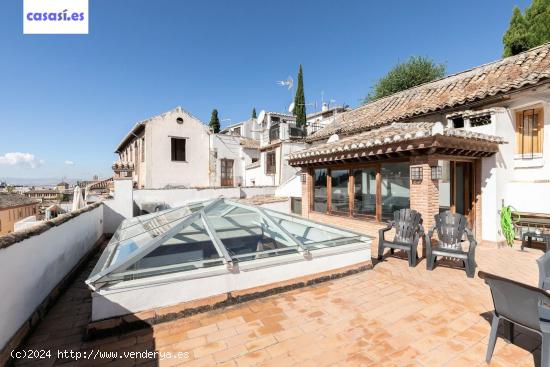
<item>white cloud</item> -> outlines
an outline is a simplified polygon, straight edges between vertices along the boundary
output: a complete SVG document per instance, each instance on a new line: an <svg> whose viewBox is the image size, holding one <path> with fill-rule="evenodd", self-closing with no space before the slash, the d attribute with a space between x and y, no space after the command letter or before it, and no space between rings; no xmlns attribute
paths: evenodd
<svg viewBox="0 0 550 367"><path fill-rule="evenodd" d="M74 161L69 160L65 160L64 163L65 165L69 166L73 166L75 164Z"/></svg>
<svg viewBox="0 0 550 367"><path fill-rule="evenodd" d="M20 166L23 167L36 168L42 165L44 161L39 159L34 155L30 153L15 152L11 152L0 156L0 165Z"/></svg>

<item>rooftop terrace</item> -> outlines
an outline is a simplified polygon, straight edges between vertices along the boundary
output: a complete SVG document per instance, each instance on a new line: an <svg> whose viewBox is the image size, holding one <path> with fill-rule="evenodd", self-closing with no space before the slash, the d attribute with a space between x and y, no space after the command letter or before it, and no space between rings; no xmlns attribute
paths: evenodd
<svg viewBox="0 0 550 367"><path fill-rule="evenodd" d="M463 271L439 265L431 272L426 271L424 259L414 268L409 268L404 260L394 257L375 264L374 269L346 277L224 308L150 326L140 330L88 341L82 340L91 312L90 292L84 283L99 255L88 263L27 340L23 348L52 350L53 358L38 363L34 360L16 360L15 366L35 365L176 366L250 366L254 365L275 366L483 366L489 333L492 304L489 288L477 277L468 280ZM499 248L479 246L477 259L480 270L501 275L533 285L537 284L537 267L535 261L542 253L532 248L522 252L517 248ZM538 366L540 338L516 328L515 344L508 344L499 337L491 366ZM57 350L92 352L91 360L57 356ZM143 356L121 357L122 352L158 351L162 353L147 359ZM117 351L118 358L96 355L97 351ZM167 358L169 351L175 358Z"/></svg>

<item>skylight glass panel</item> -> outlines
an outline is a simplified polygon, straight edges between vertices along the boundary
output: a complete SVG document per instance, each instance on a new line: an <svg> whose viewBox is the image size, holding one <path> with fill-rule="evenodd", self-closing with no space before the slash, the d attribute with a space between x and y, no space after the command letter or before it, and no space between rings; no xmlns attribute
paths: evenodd
<svg viewBox="0 0 550 367"><path fill-rule="evenodd" d="M225 202L221 202L216 205L206 210L205 213L214 230L233 260L240 261L249 260L298 252L298 246L284 235L279 228L271 224L264 214L259 211Z"/></svg>

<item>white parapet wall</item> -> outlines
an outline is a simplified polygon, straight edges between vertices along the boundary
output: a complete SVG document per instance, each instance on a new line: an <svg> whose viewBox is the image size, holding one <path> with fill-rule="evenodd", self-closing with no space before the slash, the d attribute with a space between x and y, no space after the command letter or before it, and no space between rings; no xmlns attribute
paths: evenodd
<svg viewBox="0 0 550 367"><path fill-rule="evenodd" d="M4 295L0 306L0 349L1 351L52 291L77 264L87 255L103 234L103 205L99 204L83 210L80 214L65 221L61 218L54 219L55 226L34 234L28 234L22 237L16 232L0 237L0 267L4 275L0 279L0 294Z"/></svg>
<svg viewBox="0 0 550 367"><path fill-rule="evenodd" d="M104 201L104 233L114 233L120 224L125 219L131 218L134 216L133 185L132 180L126 179L118 179L114 181L114 198L109 200Z"/></svg>
<svg viewBox="0 0 550 367"><path fill-rule="evenodd" d="M154 208L157 203L159 208L176 207L184 205L193 202L214 199L219 197L230 198L245 198L259 196L267 196L274 195L276 188L275 186L258 186L254 187L225 187L203 188L160 189L146 189L134 190L133 199L136 205L140 210L146 208ZM151 212L151 210L146 211Z"/></svg>
<svg viewBox="0 0 550 367"><path fill-rule="evenodd" d="M366 242L314 251L308 257L298 254L267 258L248 263L244 262L230 272L224 267L214 267L199 270L201 275L173 274L162 277L162 282L155 284L147 283L148 279L136 280L129 288L106 287L92 293L92 321L106 319L205 298L239 290L244 290L269 284L321 273L366 262L371 260L371 240Z"/></svg>

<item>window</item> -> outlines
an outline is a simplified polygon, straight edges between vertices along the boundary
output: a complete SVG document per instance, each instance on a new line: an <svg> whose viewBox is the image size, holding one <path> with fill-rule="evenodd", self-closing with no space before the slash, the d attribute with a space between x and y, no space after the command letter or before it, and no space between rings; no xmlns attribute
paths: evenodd
<svg viewBox="0 0 550 367"><path fill-rule="evenodd" d="M365 215L376 216L376 170L375 166L370 168L365 168L353 170L354 184L354 202L353 215Z"/></svg>
<svg viewBox="0 0 550 367"><path fill-rule="evenodd" d="M347 214L349 211L349 194L348 190L349 176L349 170L331 170L330 177L331 175L331 211L336 213Z"/></svg>
<svg viewBox="0 0 550 367"><path fill-rule="evenodd" d="M171 138L171 160L174 161L186 161L186 139L184 138Z"/></svg>
<svg viewBox="0 0 550 367"><path fill-rule="evenodd" d="M454 129L455 128L463 128L464 126L464 120L462 116L460 116L452 119Z"/></svg>
<svg viewBox="0 0 550 367"><path fill-rule="evenodd" d="M239 127L235 128L234 128L232 132L232 135L240 136L241 134L241 128Z"/></svg>
<svg viewBox="0 0 550 367"><path fill-rule="evenodd" d="M275 151L271 151L266 153L266 174L275 174L276 172L276 156Z"/></svg>
<svg viewBox="0 0 550 367"><path fill-rule="evenodd" d="M313 197L313 211L322 212L327 212L327 169L314 169L314 179L313 186L314 184Z"/></svg>
<svg viewBox="0 0 550 367"><path fill-rule="evenodd" d="M475 127L487 125L491 123L491 115L482 115L484 116L479 116L471 118L470 121L470 125L471 127Z"/></svg>
<svg viewBox="0 0 550 367"><path fill-rule="evenodd" d="M409 162L404 162L402 163L386 163L381 165L381 175L382 211L382 219L392 219L394 211L402 209L409 208L410 204L409 181Z"/></svg>
<svg viewBox="0 0 550 367"><path fill-rule="evenodd" d="M258 159L257 157L253 157L251 160L251 163L255 163L259 160Z"/></svg>
<svg viewBox="0 0 550 367"><path fill-rule="evenodd" d="M521 155L525 158L533 158L537 155L542 154L543 140L543 127L544 121L543 116L543 112L541 108L533 108L524 110L516 114L516 153Z"/></svg>
<svg viewBox="0 0 550 367"><path fill-rule="evenodd" d="M303 214L302 213L302 198L300 197L291 197L291 213L299 215Z"/></svg>
<svg viewBox="0 0 550 367"><path fill-rule="evenodd" d="M143 137L141 140L141 162L144 162L145 160L145 140Z"/></svg>

